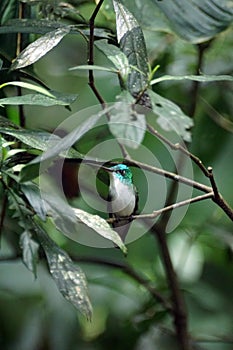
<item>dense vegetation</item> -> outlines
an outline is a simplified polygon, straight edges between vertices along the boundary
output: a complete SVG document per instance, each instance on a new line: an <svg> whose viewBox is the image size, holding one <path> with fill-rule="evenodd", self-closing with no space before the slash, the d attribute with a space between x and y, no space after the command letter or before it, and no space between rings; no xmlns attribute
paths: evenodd
<svg viewBox="0 0 233 350"><path fill-rule="evenodd" d="M231 350L233 345L232 266L233 249L232 230L233 213L232 178L233 121L232 82L233 8L229 0L153 0L137 1L113 0L61 2L57 0L2 0L0 6L0 163L0 210L0 347L5 350L74 349L146 349L202 349ZM100 168L104 164L108 166L121 162L130 166L139 196L139 210L133 221L125 243L112 229L107 210L108 175Z"/></svg>

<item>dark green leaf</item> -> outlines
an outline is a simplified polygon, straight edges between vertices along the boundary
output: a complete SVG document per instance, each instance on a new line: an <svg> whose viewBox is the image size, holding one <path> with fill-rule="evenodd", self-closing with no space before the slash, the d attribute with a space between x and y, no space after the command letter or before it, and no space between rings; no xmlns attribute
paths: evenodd
<svg viewBox="0 0 233 350"><path fill-rule="evenodd" d="M132 66L130 74L128 76L128 88L130 92L133 96L136 96L147 88L149 71L148 68L148 63L147 52L144 37L141 29L138 23L134 17L125 6L118 1L114 0L114 7L116 14L117 35L119 44L122 51L124 53L128 60L129 65Z"/></svg>
<svg viewBox="0 0 233 350"><path fill-rule="evenodd" d="M110 114L110 119L108 124L111 132L118 140L122 144L131 148L136 149L142 142L145 134L146 128L146 122L145 115L137 111L135 104L133 109L132 104L134 101L131 95L125 91L120 95L119 102L115 103L113 109Z"/></svg>
<svg viewBox="0 0 233 350"><path fill-rule="evenodd" d="M46 34L38 39L32 43L17 56L11 67L12 70L22 68L32 64L39 60L42 57L59 43L63 38L66 35L70 32L70 28L68 27L64 27L55 30Z"/></svg>
<svg viewBox="0 0 233 350"><path fill-rule="evenodd" d="M16 1L14 0L1 0L0 9L0 24L2 25L8 21L10 19L16 16L17 11L18 9L18 5Z"/></svg>
<svg viewBox="0 0 233 350"><path fill-rule="evenodd" d="M99 216L88 213L80 209L75 208L73 209L75 213L75 214L80 221L95 231L100 235L105 238L115 243L122 251L125 255L127 253L127 249L117 232L113 230L105 220Z"/></svg>
<svg viewBox="0 0 233 350"><path fill-rule="evenodd" d="M58 247L55 243L46 233L40 226L36 226L36 231L40 242L45 252L49 266L50 272L58 288L62 295L90 320L92 315L92 307L89 298L88 294L88 290L86 278L82 270L76 265L72 261L65 251Z"/></svg>
<svg viewBox="0 0 233 350"><path fill-rule="evenodd" d="M182 137L185 141L190 142L191 140L191 134L189 130L193 125L193 122L191 118L184 114L180 108L170 100L166 99L152 91L148 90L149 95L151 99L152 107L154 113L158 115L157 121L161 128L167 131L171 131L172 130Z"/></svg>
<svg viewBox="0 0 233 350"><path fill-rule="evenodd" d="M30 33L39 34L45 34L57 29L69 28L71 34L76 34L80 35L80 33L84 35L88 36L90 32L88 27L84 28L82 24L79 29L78 25L73 26L69 26L65 25L60 22L47 19L43 19L39 20L35 19L15 19L15 18L8 21L4 26L0 26L0 34L17 33L25 33L32 34ZM111 32L101 28L95 28L95 37L103 38L107 39L112 38Z"/></svg>
<svg viewBox="0 0 233 350"><path fill-rule="evenodd" d="M49 106L60 105L67 106L74 102L77 97L77 95L61 95L56 98L52 98L44 95L38 94L26 94L28 95L10 97L6 98L0 99L0 104L3 105L32 105Z"/></svg>
<svg viewBox="0 0 233 350"><path fill-rule="evenodd" d="M161 1L153 0L154 4L159 7L168 19L171 24L172 29L185 40L195 43L205 42L227 28L233 22L233 6L231 5L229 0L188 0L165 0Z"/></svg>
<svg viewBox="0 0 233 350"><path fill-rule="evenodd" d="M38 216L43 220L45 220L46 216L46 210L45 205L41 197L41 194L38 186L35 184L31 182L29 182L21 185L21 189L30 204Z"/></svg>
<svg viewBox="0 0 233 350"><path fill-rule="evenodd" d="M32 239L30 231L26 230L21 234L20 239L20 245L22 249L23 253L23 261L25 265L29 270L33 272L33 273L36 278L36 267L38 259L38 254L39 244Z"/></svg>

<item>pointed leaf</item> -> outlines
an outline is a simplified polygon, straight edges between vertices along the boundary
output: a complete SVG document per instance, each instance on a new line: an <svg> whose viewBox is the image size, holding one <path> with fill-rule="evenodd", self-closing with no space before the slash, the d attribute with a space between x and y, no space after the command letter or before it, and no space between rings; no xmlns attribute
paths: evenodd
<svg viewBox="0 0 233 350"><path fill-rule="evenodd" d="M121 3L117 0L114 0L113 2L116 15L117 35L119 44L121 49L126 56L128 60L130 66L135 67L135 69L132 68L130 73L128 77L128 88L130 92L133 96L136 96L147 88L149 71L148 68L148 63L147 52L144 37L141 29L138 23L135 18L127 8ZM144 93L145 96L142 96L142 100L145 100L143 104L146 105L146 100L149 100L148 95Z"/></svg>
<svg viewBox="0 0 233 350"><path fill-rule="evenodd" d="M46 255L49 267L50 272L59 290L64 297L78 309L81 313L85 315L88 320L90 320L92 315L92 307L89 299L88 292L86 277L82 270L76 265L72 261L66 252L59 248L55 243L46 233L41 227L37 226L35 227L40 242L43 248Z"/></svg>
<svg viewBox="0 0 233 350"><path fill-rule="evenodd" d="M113 68L109 68L101 66L93 65L83 65L79 66L76 66L69 69L69 70L73 71L74 70L90 70L105 71L114 73L118 73L118 71L117 70Z"/></svg>
<svg viewBox="0 0 233 350"><path fill-rule="evenodd" d="M32 239L31 234L28 230L26 230L21 234L20 241L20 245L23 251L23 262L25 265L34 275L36 278L36 267L38 259L38 254L39 244Z"/></svg>
<svg viewBox="0 0 233 350"><path fill-rule="evenodd" d="M201 82L205 82L224 81L233 81L233 76L227 75L186 75L180 76L164 75L164 76L154 79L150 82L150 85L152 85L165 81L171 81L188 80Z"/></svg>
<svg viewBox="0 0 233 350"><path fill-rule="evenodd" d="M99 216L88 213L80 209L74 208L73 209L75 213L75 214L80 221L95 231L100 235L116 244L123 252L125 254L127 253L127 249L117 232L113 230L105 220Z"/></svg>
<svg viewBox="0 0 233 350"><path fill-rule="evenodd" d="M34 63L37 61L53 48L62 40L62 38L70 32L70 28L68 27L63 27L50 32L41 37L32 43L24 50L19 54L13 63L11 67L12 71L13 70L25 67Z"/></svg>
<svg viewBox="0 0 233 350"><path fill-rule="evenodd" d="M67 106L74 102L77 97L77 95L65 95L55 98L53 96L53 98L39 94L26 94L28 95L10 97L6 98L0 99L0 103L2 106L5 105L30 105L49 106L53 106L58 105Z"/></svg>
<svg viewBox="0 0 233 350"><path fill-rule="evenodd" d="M21 87L23 88L32 90L38 92L38 93L46 95L52 98L56 97L44 88L40 86L39 86L29 83L18 81L13 81L11 82L7 82L0 85L0 89L6 86L7 86L11 85Z"/></svg>
<svg viewBox="0 0 233 350"><path fill-rule="evenodd" d="M161 128L167 131L171 131L172 130L178 133L185 141L190 142L191 140L191 134L189 130L193 125L193 122L191 118L184 114L180 108L170 100L166 99L161 96L150 90L148 90L151 100L153 112L159 116L157 121Z"/></svg>

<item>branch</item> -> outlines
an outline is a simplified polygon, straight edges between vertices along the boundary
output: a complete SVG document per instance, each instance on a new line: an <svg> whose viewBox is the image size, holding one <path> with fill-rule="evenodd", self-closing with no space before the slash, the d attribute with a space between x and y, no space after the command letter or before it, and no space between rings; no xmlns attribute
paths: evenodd
<svg viewBox="0 0 233 350"><path fill-rule="evenodd" d="M165 143L172 149L174 150L178 150L190 158L200 169L206 177L210 180L211 186L211 187L206 186L199 183L193 182L195 184L192 186L203 191L207 193L209 192L209 193L213 192L215 196L212 196L212 200L226 213L229 218L233 221L233 210L230 206L223 198L221 194L218 190L216 183L214 179L212 167L208 167L208 168L205 167L200 159L191 153L185 148L179 144L174 144L167 139L162 135L158 133L159 132L149 125L147 126L148 130ZM183 178L177 175L174 175L180 178L179 179L178 181L188 184L187 179L183 182ZM173 173L172 177L174 177ZM169 177L169 173L168 176L166 177Z"/></svg>
<svg viewBox="0 0 233 350"><path fill-rule="evenodd" d="M189 350L191 349L190 345L190 341L188 333L188 328L187 315L186 308L183 296L179 287L179 284L175 270L174 270L166 240L166 237L163 222L162 225L156 224L150 229L153 235L157 238L161 252L161 255L163 260L167 278L171 293L171 297L173 304L173 310L174 324L176 331L177 337L180 343L181 350Z"/></svg>
<svg viewBox="0 0 233 350"><path fill-rule="evenodd" d="M167 206L159 210L156 210L154 211L150 214L146 214L136 215L132 216L132 219L153 219L160 215L164 213L181 207L184 206L207 199L212 198L213 196L213 192L212 192L210 193L209 193L192 198Z"/></svg>
<svg viewBox="0 0 233 350"><path fill-rule="evenodd" d="M233 221L233 210L229 205L224 199L218 190L216 183L214 178L213 171L212 167L208 167L208 176L210 180L213 190L214 195L212 198L213 201L219 206L220 206L230 219Z"/></svg>
<svg viewBox="0 0 233 350"><path fill-rule="evenodd" d="M161 209L153 211L152 213L146 214L133 215L129 217L128 216L129 221L133 220L142 219L154 219L158 217L160 215L166 212L168 212L181 207L184 206L197 202L211 198L213 198L214 194L212 191L211 193L209 193L192 198L169 205ZM128 218L126 217L118 217L117 219L115 218L110 218L106 220L107 222L111 224L116 221L124 221Z"/></svg>
<svg viewBox="0 0 233 350"><path fill-rule="evenodd" d="M104 0L100 0L97 5L90 18L89 23L90 34L89 35L89 48L88 61L88 65L93 65L94 63L94 36L95 20L97 15ZM95 95L98 100L103 107L106 105L106 104L103 98L100 94L98 90L95 85L94 75L93 70L89 70L89 83L88 83Z"/></svg>
<svg viewBox="0 0 233 350"><path fill-rule="evenodd" d="M172 312L171 306L168 302L150 283L146 278L136 272L130 265L113 261L111 259L111 261L106 259L94 257L83 257L71 256L72 260L76 262L80 262L93 264L102 265L109 267L115 268L120 270L124 273L126 274L140 284L146 289L148 290L155 300L162 304L167 311Z"/></svg>

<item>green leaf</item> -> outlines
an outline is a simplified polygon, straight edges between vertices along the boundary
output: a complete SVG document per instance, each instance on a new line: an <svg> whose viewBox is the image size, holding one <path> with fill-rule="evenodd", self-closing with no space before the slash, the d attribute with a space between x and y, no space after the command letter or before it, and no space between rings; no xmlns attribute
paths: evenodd
<svg viewBox="0 0 233 350"><path fill-rule="evenodd" d="M21 129L12 129L1 127L0 129L0 133L4 134L9 135L19 140L25 144L29 146L39 150L46 151L51 144L55 144L61 140L61 138L55 134L51 134L47 132L31 130Z"/></svg>
<svg viewBox="0 0 233 350"><path fill-rule="evenodd" d="M33 84L19 81L13 81L11 82L7 82L1 85L0 84L0 89L6 86L11 85L21 87L23 88L32 90L44 95L51 97L49 98L54 98L55 96L49 92L49 91L44 88L40 86L34 85Z"/></svg>
<svg viewBox="0 0 233 350"><path fill-rule="evenodd" d="M16 1L14 0L1 0L0 9L0 23L1 25L5 23L10 19L14 17L15 17L18 12L18 5Z"/></svg>
<svg viewBox="0 0 233 350"><path fill-rule="evenodd" d="M150 85L152 85L165 81L171 81L188 80L201 82L205 82L224 81L233 81L233 76L227 75L188 75L180 76L164 75L164 76L154 79L150 82Z"/></svg>
<svg viewBox="0 0 233 350"><path fill-rule="evenodd" d="M23 262L25 265L34 275L36 278L36 267L38 259L38 254L39 244L33 240L31 236L31 232L27 230L26 230L21 234L20 239L20 245L22 249L23 253Z"/></svg>
<svg viewBox="0 0 233 350"><path fill-rule="evenodd" d="M3 127L0 127L0 133L4 134L9 135L19 140L25 144L35 149L43 151L46 151L52 147L53 147L58 144L58 143L63 139L58 136L57 135L42 131L22 129L23 128L17 129L13 129L5 128L3 124ZM67 158L82 158L83 156L77 151L73 149L69 149L69 151L64 154ZM0 123L2 125L1 120Z"/></svg>
<svg viewBox="0 0 233 350"><path fill-rule="evenodd" d="M65 25L60 22L47 19L40 19L42 20L34 19L21 19L11 18L4 26L0 26L0 34L16 33L41 34L45 34L58 29L69 28L71 34L75 34L88 36L90 32L88 26L84 27L81 23L80 27L77 25L73 25L69 26ZM95 28L95 37L109 39L114 38L110 31L102 28ZM10 0L5 0L8 1Z"/></svg>
<svg viewBox="0 0 233 350"><path fill-rule="evenodd" d="M40 187L41 185L41 196L43 199L47 214L51 217L57 229L65 235L70 236L77 231L76 223L77 225L77 219L74 212L72 207L65 201L54 191L50 193L48 189L48 185L41 182Z"/></svg>
<svg viewBox="0 0 233 350"><path fill-rule="evenodd" d="M65 150L69 150L66 156L68 157L71 150L70 147L76 142L87 132L93 127L100 118L102 116L108 112L112 107L109 107L92 116L88 119L66 136L56 143L52 142L48 145L51 146L40 156L36 158L23 168L21 172L21 182L30 180L30 169L33 168L34 172L38 170L38 165L40 162L40 167L42 171L46 170L49 166L53 160L61 154L65 154ZM77 151L76 158L84 158ZM38 172L37 176L40 174Z"/></svg>
<svg viewBox="0 0 233 350"><path fill-rule="evenodd" d="M124 53L116 46L112 45L107 42L107 40L99 40L95 42L95 46L106 55L106 56L114 65L124 81L126 81L128 77L129 71L130 73L130 68L129 64L128 59Z"/></svg>
<svg viewBox="0 0 233 350"><path fill-rule="evenodd" d="M11 67L11 70L13 70L25 67L34 63L37 61L47 53L59 43L63 38L65 36L70 32L70 27L66 27L60 28L50 32L41 37L32 43L23 50L17 57L13 63Z"/></svg>
<svg viewBox="0 0 233 350"><path fill-rule="evenodd" d="M193 43L200 43L208 40L227 28L232 23L233 17L233 7L228 0L223 0L219 1L213 0L175 0L177 1L171 0L161 1L153 0L153 2L165 15L169 21L173 30L182 38Z"/></svg>
<svg viewBox="0 0 233 350"><path fill-rule="evenodd" d="M171 101L161 96L150 90L148 90L149 95L151 100L153 112L158 115L157 123L166 131L174 131L184 139L185 141L190 142L191 140L191 134L189 130L193 125L192 119L183 113L181 109L175 104Z"/></svg>
<svg viewBox="0 0 233 350"><path fill-rule="evenodd" d="M114 103L114 108L110 114L110 119L108 124L111 132L117 139L120 143L131 148L136 149L142 142L145 134L146 128L146 122L145 115L140 112L137 112L137 106L131 106L134 101L131 95L127 92L123 92L119 98L119 102Z"/></svg>
<svg viewBox="0 0 233 350"><path fill-rule="evenodd" d="M68 69L71 70L94 70L105 71L114 73L118 73L118 71L116 69L112 68L108 68L103 66L91 65L79 65L81 66L76 66Z"/></svg>
<svg viewBox="0 0 233 350"><path fill-rule="evenodd" d="M53 98L39 94L26 94L28 95L10 97L6 98L0 99L0 104L3 105L34 105L47 106L51 106L60 105L67 106L74 102L77 97L78 96L73 94L67 95L61 95L57 97Z"/></svg>
<svg viewBox="0 0 233 350"><path fill-rule="evenodd" d="M39 240L43 248L46 255L49 267L50 272L59 290L64 297L78 309L81 313L85 315L88 320L90 320L92 315L92 308L90 300L88 294L88 289L87 284L86 277L82 270L76 265L72 261L66 252L59 248L55 243L38 224L35 228Z"/></svg>
<svg viewBox="0 0 233 350"><path fill-rule="evenodd" d="M116 244L122 251L125 254L127 254L127 249L117 232L113 230L105 220L99 216L88 213L80 209L74 208L73 209L75 213L75 214L80 221L92 229L100 235Z"/></svg>
<svg viewBox="0 0 233 350"><path fill-rule="evenodd" d="M133 96L137 96L138 94L146 89L148 84L148 77L149 73L148 64L147 52L144 37L141 29L138 23L135 18L123 4L116 0L113 1L113 2L116 15L117 35L119 44L122 51L126 56L128 60L129 65L137 69L132 69L128 77L128 88L130 92ZM144 93L147 96L142 96L142 101L143 99L148 100L148 95Z"/></svg>
<svg viewBox="0 0 233 350"><path fill-rule="evenodd" d="M44 221L46 218L46 210L45 205L41 197L41 194L38 186L35 184L31 182L26 183L22 184L21 185L21 189L25 196L37 215Z"/></svg>

